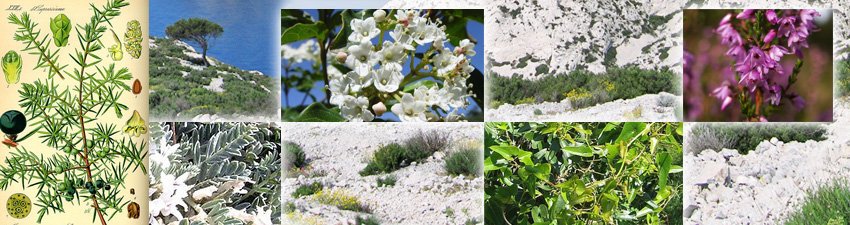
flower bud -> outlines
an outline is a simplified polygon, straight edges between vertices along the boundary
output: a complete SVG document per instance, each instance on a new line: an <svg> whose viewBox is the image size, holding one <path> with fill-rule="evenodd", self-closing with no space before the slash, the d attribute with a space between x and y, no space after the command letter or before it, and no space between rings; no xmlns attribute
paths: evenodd
<svg viewBox="0 0 850 225"><path fill-rule="evenodd" d="M53 35L53 39L54 43L57 47L62 47L67 45L72 26L68 17L64 14L60 14L50 20L50 28Z"/></svg>
<svg viewBox="0 0 850 225"><path fill-rule="evenodd" d="M386 16L386 12L383 10L380 9L373 12L373 17L374 17L376 22L382 22L385 20Z"/></svg>
<svg viewBox="0 0 850 225"><path fill-rule="evenodd" d="M373 110L376 116L381 116L385 111L386 113L387 108L386 107L382 102L378 102L372 106L372 110Z"/></svg>
<svg viewBox="0 0 850 225"><path fill-rule="evenodd" d="M776 35L776 31L775 29L771 29L768 34L764 37L763 41L766 43L770 43L775 37Z"/></svg>
<svg viewBox="0 0 850 225"><path fill-rule="evenodd" d="M344 63L346 61L347 57L348 56L346 52L341 51L339 52L338 52L336 56L336 60L341 63Z"/></svg>

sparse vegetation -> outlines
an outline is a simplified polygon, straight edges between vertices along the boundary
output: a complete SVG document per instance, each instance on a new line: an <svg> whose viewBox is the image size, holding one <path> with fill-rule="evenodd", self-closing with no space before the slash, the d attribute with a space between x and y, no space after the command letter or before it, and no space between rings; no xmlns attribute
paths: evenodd
<svg viewBox="0 0 850 225"><path fill-rule="evenodd" d="M378 187L388 187L395 186L397 179L398 178L394 175L387 175L389 176L381 177L377 178L376 181Z"/></svg>
<svg viewBox="0 0 850 225"><path fill-rule="evenodd" d="M491 100L501 103L518 104L528 104L540 102L538 98L543 101L554 102L559 102L564 99L569 98L574 108L581 108L619 99L631 99L646 94L653 94L661 92L673 92L675 75L670 69L654 70L646 70L635 67L628 67L622 68L612 67L604 74L596 74L582 70L575 71L568 73L542 77L535 80L526 80L519 76L507 77L492 75L488 78L491 87L489 93Z"/></svg>
<svg viewBox="0 0 850 225"><path fill-rule="evenodd" d="M355 224L358 225L380 225L380 223L378 219L376 217L372 216L358 216L355 220Z"/></svg>
<svg viewBox="0 0 850 225"><path fill-rule="evenodd" d="M843 60L838 62L837 63L837 75L836 73L837 79L837 95L845 97L850 95L850 60Z"/></svg>
<svg viewBox="0 0 850 225"><path fill-rule="evenodd" d="M360 202L359 198L350 194L346 191L341 189L333 189L329 190L322 190L316 193L313 197L313 199L322 204L333 206L343 210L347 210L361 212L369 212L371 211L369 206Z"/></svg>
<svg viewBox="0 0 850 225"><path fill-rule="evenodd" d="M799 142L805 142L809 140L821 141L826 139L827 130L826 127L819 124L715 124L699 124L693 127L688 138L688 148L690 152L697 154L706 149L718 150L725 149L737 149L741 154L745 154L754 149L763 141L776 137L779 141L786 142L796 141Z"/></svg>
<svg viewBox="0 0 850 225"><path fill-rule="evenodd" d="M292 194L292 197L297 198L304 196L309 196L315 194L323 189L323 185L321 183L317 182L313 182L312 184L299 186Z"/></svg>

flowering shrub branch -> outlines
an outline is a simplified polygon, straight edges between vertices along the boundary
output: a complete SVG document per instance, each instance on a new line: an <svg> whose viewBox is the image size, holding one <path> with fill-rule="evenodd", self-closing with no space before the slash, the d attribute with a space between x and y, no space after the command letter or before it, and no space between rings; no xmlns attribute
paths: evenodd
<svg viewBox="0 0 850 225"><path fill-rule="evenodd" d="M443 24L436 10L421 11L417 10L373 10L370 17L365 11L355 12L348 10L338 11L331 16L320 9L319 21L295 23L284 30L282 40L283 44L309 38L296 49L284 44L282 52L284 60L284 87L292 87L295 82L303 83L310 80L304 70L292 68L293 63L319 60L312 69L321 70L325 85L327 103L338 108L338 116L332 120L365 122L372 121L389 110L402 121L462 121L461 111L467 108L475 97L483 97L473 94L472 75L480 73L471 64L471 57L475 55L475 41L446 31L451 24ZM308 92L313 84L296 86L299 91ZM315 42L309 34L305 37L302 31L315 29ZM309 110L319 107L309 107L300 114L320 114ZM287 74L293 71L303 73L299 79ZM338 29L327 24L339 23L339 33L333 34ZM446 42L451 42L454 47L449 47ZM313 118L324 121L329 118ZM293 17L298 13L288 12ZM474 79L484 79L482 75ZM321 19L330 16L329 20ZM289 89L283 92L288 95ZM308 93L301 102L306 100Z"/></svg>
<svg viewBox="0 0 850 225"><path fill-rule="evenodd" d="M715 31L720 35L722 44L728 47L726 54L733 60L731 67L735 74L735 82L727 81L712 91L711 95L722 101L721 107L723 111L736 100L741 106L741 113L747 117L749 121L767 121L766 117L778 109L785 99L799 109L806 105L803 97L789 90L796 82L804 61L802 49L809 47L807 40L810 34L818 30L814 22L814 18L821 16L816 10L758 10L748 9L740 12L727 14L722 20ZM796 57L796 62L790 72L784 69L780 62L787 56Z"/></svg>

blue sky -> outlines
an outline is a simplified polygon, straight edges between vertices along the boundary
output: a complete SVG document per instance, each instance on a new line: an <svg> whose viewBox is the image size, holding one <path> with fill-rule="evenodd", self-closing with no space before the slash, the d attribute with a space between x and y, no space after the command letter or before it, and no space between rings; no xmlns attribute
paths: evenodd
<svg viewBox="0 0 850 225"><path fill-rule="evenodd" d="M484 47L483 43L484 39L483 32L483 24L472 21L471 20L467 25L467 30L472 37L478 40L479 43L474 48L477 54L472 59L472 65L476 68L483 71L484 61ZM289 99L290 105L296 105L301 102L305 95L305 94L293 90L289 95ZM324 87L324 82L320 81L315 83L315 88L311 92L312 94L320 99L324 99L325 95L322 89L317 87ZM388 113L383 116L378 118L393 120L397 120L396 116ZM310 69L310 63L303 63L294 65L301 68ZM314 10L304 10L315 18L318 14L318 10L312 9ZM298 41L300 42L291 43L290 46L295 47L299 46L306 41ZM382 5L386 1L363 1L366 2L378 2ZM284 95L281 96L282 105L285 107ZM385 40L392 40L388 33L385 36ZM312 101L308 98L304 105L312 103ZM408 73L410 70L405 67L403 73ZM286 61L281 59L281 63L282 65L286 64ZM284 8L289 8L287 4L284 2ZM424 51L424 46L422 49L417 49L421 52ZM350 1L338 1L343 2L350 3ZM372 42L377 44L377 39ZM315 1L312 1L315 9ZM448 47L452 45L447 42ZM473 102L473 105L470 109L475 107ZM329 2L337 2L332 0Z"/></svg>
<svg viewBox="0 0 850 225"><path fill-rule="evenodd" d="M358 9L373 9L380 8L388 2L388 0L284 0L282 7L286 9L337 9L341 8Z"/></svg>

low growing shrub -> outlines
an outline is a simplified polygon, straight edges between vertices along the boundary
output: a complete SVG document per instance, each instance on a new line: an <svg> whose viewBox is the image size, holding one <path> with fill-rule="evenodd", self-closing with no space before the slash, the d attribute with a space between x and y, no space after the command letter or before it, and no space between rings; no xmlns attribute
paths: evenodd
<svg viewBox="0 0 850 225"><path fill-rule="evenodd" d="M360 202L359 198L356 197L343 190L335 189L330 190L322 190L316 193L313 197L316 201L322 204L333 206L343 210L347 210L361 212L370 212L369 206Z"/></svg>
<svg viewBox="0 0 850 225"><path fill-rule="evenodd" d="M304 196L309 196L315 194L323 189L323 185L321 183L317 182L313 182L312 184L298 186L295 191L291 194L293 198L298 198Z"/></svg>
<svg viewBox="0 0 850 225"><path fill-rule="evenodd" d="M364 169L360 171L360 175L363 176L373 175L383 173L394 171L400 168L407 158L405 158L408 150L401 145L396 143L390 144L380 148L375 152L371 160Z"/></svg>
<svg viewBox="0 0 850 225"><path fill-rule="evenodd" d="M445 162L445 168L448 173L452 175L478 176L482 173L482 169L480 164L482 156L482 153L477 149L471 148L467 148L451 153L448 157Z"/></svg>
<svg viewBox="0 0 850 225"><path fill-rule="evenodd" d="M372 216L365 217L361 216L358 216L355 220L355 224L358 225L380 225L380 223L378 219L376 217Z"/></svg>
<svg viewBox="0 0 850 225"><path fill-rule="evenodd" d="M307 164L306 160L306 156L301 146L296 143L292 142L285 142L283 146L286 154L283 159L288 163L286 165L292 168L304 168Z"/></svg>
<svg viewBox="0 0 850 225"><path fill-rule="evenodd" d="M762 141L769 140L774 137L783 142L805 142L809 140L819 141L826 140L827 128L819 124L732 124L713 123L709 124L700 124L695 126L692 130L688 138L688 147L691 152L698 155L702 150L708 149L719 150L724 148L731 149L737 149L741 154L745 154L755 149Z"/></svg>
<svg viewBox="0 0 850 225"><path fill-rule="evenodd" d="M513 104L538 103L537 97L544 101L553 102L559 102L564 99L572 92L578 93L582 89L593 97L578 99L570 99L574 102L579 100L579 104L573 103L574 108L582 108L577 106L590 106L618 99L629 99L646 94L653 94L661 92L674 92L674 83L676 75L670 69L652 70L647 70L632 66L628 67L609 67L605 73L597 74L582 70L576 70L568 73L544 76L534 80L529 80L519 76L507 77L496 75L490 75L488 79L490 87L489 95L491 99L499 102Z"/></svg>
<svg viewBox="0 0 850 225"><path fill-rule="evenodd" d="M837 68L837 92L838 96L850 96L850 60L843 60L838 62L836 66Z"/></svg>
<svg viewBox="0 0 850 225"><path fill-rule="evenodd" d="M381 177L377 178L376 181L378 187L384 187L384 186L388 187L393 186L395 185L397 180L396 176L392 175L387 175L389 176Z"/></svg>
<svg viewBox="0 0 850 225"><path fill-rule="evenodd" d="M833 184L821 187L816 191L810 193L800 209L790 215L785 223L786 225L819 224L838 224L845 225L850 219L850 183L843 181L836 181Z"/></svg>
<svg viewBox="0 0 850 225"><path fill-rule="evenodd" d="M417 161L429 157L438 151L443 150L448 146L449 137L444 133L433 131L421 131L405 141L404 146L407 151L406 156L408 160Z"/></svg>

